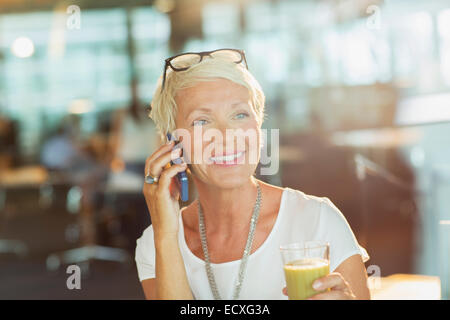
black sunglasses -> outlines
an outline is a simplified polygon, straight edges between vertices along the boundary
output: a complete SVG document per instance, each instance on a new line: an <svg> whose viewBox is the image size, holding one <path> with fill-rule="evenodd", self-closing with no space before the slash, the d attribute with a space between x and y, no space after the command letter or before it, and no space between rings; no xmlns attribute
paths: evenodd
<svg viewBox="0 0 450 320"><path fill-rule="evenodd" d="M243 50L228 48L216 49L218 50L199 52L189 52L176 55L165 59L165 62L163 78L161 89L161 93L163 91L166 79L167 72L168 66L175 72L188 70L192 66L202 61L203 57L207 56L211 58L218 57L229 59L233 60L236 64L244 63L247 70L248 70L248 65L246 60L245 53ZM147 108L147 112L150 113L152 109L151 105Z"/></svg>
<svg viewBox="0 0 450 320"><path fill-rule="evenodd" d="M245 54L243 50L226 48L210 51L198 52L191 52L179 54L166 59L165 62L163 80L161 88L161 92L164 88L168 66L175 72L188 70L192 66L202 61L205 56L212 58L220 58L231 59L237 64L244 62L246 69L248 69L248 65L246 59Z"/></svg>

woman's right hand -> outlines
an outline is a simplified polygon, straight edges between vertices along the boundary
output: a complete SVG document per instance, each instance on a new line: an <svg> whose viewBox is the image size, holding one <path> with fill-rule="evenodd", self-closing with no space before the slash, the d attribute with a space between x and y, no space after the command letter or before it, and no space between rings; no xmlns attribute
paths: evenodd
<svg viewBox="0 0 450 320"><path fill-rule="evenodd" d="M180 209L178 200L180 195L179 186L176 181L176 177L177 173L184 171L187 167L186 163L176 165L166 168L166 165L173 159L180 157L182 148L177 149L172 152L174 141L170 143L162 146L154 152L151 156L147 158L145 168L145 175L149 174L154 177L159 177L158 182L152 184L144 183L143 189L143 193L151 216L151 220L155 237L161 237L177 235L179 227L179 219Z"/></svg>

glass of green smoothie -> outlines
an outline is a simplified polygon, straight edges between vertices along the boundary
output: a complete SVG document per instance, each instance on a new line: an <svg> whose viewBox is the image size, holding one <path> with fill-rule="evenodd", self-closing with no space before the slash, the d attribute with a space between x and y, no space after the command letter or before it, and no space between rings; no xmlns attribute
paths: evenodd
<svg viewBox="0 0 450 320"><path fill-rule="evenodd" d="M287 291L289 300L304 300L321 292L313 290L312 285L315 280L330 273L329 266L329 243L318 241L308 241L301 243L293 243L280 246L281 255L283 260L285 277L287 287Z"/></svg>

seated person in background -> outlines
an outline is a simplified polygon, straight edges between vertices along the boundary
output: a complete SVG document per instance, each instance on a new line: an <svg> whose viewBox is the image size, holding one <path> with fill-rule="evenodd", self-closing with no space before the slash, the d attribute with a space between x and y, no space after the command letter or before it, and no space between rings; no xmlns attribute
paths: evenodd
<svg viewBox="0 0 450 320"><path fill-rule="evenodd" d="M129 106L131 107L115 110L112 121L112 127L109 140L109 146L111 154L111 174L109 183L115 186L130 183L133 187L133 181L137 182L136 187L140 190L142 186L142 172L145 166L145 161L149 153L152 153L156 149L159 142L158 137L154 123L149 119L145 111L145 108L137 103L134 103Z"/></svg>
<svg viewBox="0 0 450 320"><path fill-rule="evenodd" d="M41 150L41 163L46 167L51 170L68 170L75 164L77 159L80 155L79 151L76 147L73 140L68 131L64 126L60 126L57 130L55 134L50 137L47 141L45 141Z"/></svg>
<svg viewBox="0 0 450 320"><path fill-rule="evenodd" d="M19 151L18 140L18 135L16 123L12 120L0 114L0 171L3 169L8 169L16 165Z"/></svg>

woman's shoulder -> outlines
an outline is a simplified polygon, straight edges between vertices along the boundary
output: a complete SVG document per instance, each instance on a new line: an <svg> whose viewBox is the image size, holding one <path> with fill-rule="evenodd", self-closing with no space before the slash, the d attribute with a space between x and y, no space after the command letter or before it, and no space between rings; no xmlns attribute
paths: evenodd
<svg viewBox="0 0 450 320"><path fill-rule="evenodd" d="M289 188L285 188L286 197L284 207L284 209L293 221L299 218L299 223L304 223L306 220L309 223L319 223L321 227L330 226L335 227L339 225L346 227L348 223L344 215L328 197L322 196L315 196L302 191Z"/></svg>
<svg viewBox="0 0 450 320"><path fill-rule="evenodd" d="M304 191L299 190L288 187L284 187L283 195L285 199L286 208L292 208L300 209L298 208L307 209L320 209L324 205L328 205L332 204L329 198L321 196L317 196L305 193Z"/></svg>
<svg viewBox="0 0 450 320"><path fill-rule="evenodd" d="M309 207L320 207L324 203L330 202L329 198L311 195L304 192L300 190L294 189L290 187L282 187L274 185L262 181L258 181L262 187L262 191L265 199L274 200L272 201L276 202L277 198L279 203L281 198L281 208L288 209L292 207L297 208L306 206Z"/></svg>

